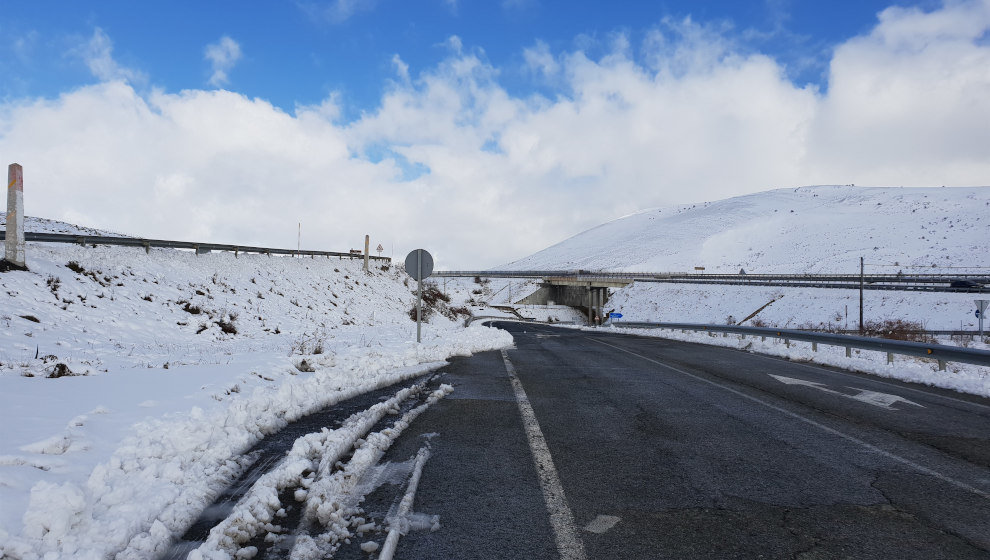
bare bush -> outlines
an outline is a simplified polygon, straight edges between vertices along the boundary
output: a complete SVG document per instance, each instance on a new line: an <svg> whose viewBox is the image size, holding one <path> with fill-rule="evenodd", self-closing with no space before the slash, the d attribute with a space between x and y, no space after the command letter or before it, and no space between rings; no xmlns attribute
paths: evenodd
<svg viewBox="0 0 990 560"><path fill-rule="evenodd" d="M882 321L869 321L865 322L863 331L865 336L898 340L925 342L929 341L930 337L925 334L923 325L919 322L900 319L886 319Z"/></svg>

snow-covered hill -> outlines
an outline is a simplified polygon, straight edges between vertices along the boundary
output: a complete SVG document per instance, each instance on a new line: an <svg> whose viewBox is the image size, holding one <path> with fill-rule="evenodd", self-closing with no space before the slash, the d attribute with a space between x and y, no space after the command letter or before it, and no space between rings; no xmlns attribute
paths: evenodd
<svg viewBox="0 0 990 560"><path fill-rule="evenodd" d="M779 189L720 201L642 211L598 226L520 260L504 265L500 270L565 269L674 272L693 271L694 267L706 267L706 272L735 273L744 268L748 273L858 273L860 257L865 258L871 272L921 271L932 272L963 271L957 267L990 267L990 187L954 188L870 188L851 186L817 186L792 189Z"/></svg>
<svg viewBox="0 0 990 560"><path fill-rule="evenodd" d="M180 250L28 243L26 271L0 273L0 494L0 558L104 558L126 549L134 557L153 557L173 534L180 534L205 504L243 468L237 456L259 439L296 418L346 398L437 368L449 356L511 345L509 334L478 325L467 328L436 313L423 328L423 344L416 344L416 327L407 314L415 302L414 285L398 267L375 264L365 273L361 261L216 253L200 255ZM106 233L40 219L29 219L27 231Z"/></svg>

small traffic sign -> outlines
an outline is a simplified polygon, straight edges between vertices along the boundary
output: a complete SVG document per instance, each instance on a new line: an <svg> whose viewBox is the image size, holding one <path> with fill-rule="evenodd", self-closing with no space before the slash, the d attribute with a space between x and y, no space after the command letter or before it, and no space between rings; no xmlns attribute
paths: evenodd
<svg viewBox="0 0 990 560"><path fill-rule="evenodd" d="M421 281L428 277L432 274L434 262L432 256L428 251L421 249L416 249L409 253L405 261L405 270L415 280Z"/></svg>
<svg viewBox="0 0 990 560"><path fill-rule="evenodd" d="M620 313L612 312L609 314L610 318L621 318L624 316Z"/></svg>
<svg viewBox="0 0 990 560"><path fill-rule="evenodd" d="M421 342L422 304L422 290L423 280L432 274L434 264L432 256L428 251L421 249L416 249L409 253L405 261L405 270L413 279L417 280L417 304L416 311L417 333L417 343Z"/></svg>

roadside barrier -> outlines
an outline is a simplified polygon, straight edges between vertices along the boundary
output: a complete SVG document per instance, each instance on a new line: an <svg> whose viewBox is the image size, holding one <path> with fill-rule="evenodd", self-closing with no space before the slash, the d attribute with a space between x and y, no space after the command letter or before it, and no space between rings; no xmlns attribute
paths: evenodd
<svg viewBox="0 0 990 560"><path fill-rule="evenodd" d="M635 328L649 328L730 334L783 340L787 345L792 341L811 342L813 351L817 351L817 344L845 347L847 357L851 357L851 349L857 349L887 352L887 362L892 364L894 354L936 359L940 370L945 370L947 362L965 363L982 366L990 366L990 351L919 342L904 341L828 333L819 333L789 329L684 323L616 322L612 322L616 327Z"/></svg>
<svg viewBox="0 0 990 560"><path fill-rule="evenodd" d="M364 253L298 250L271 248L237 245L125 237L89 235L83 234L69 234L25 232L25 241L32 242L65 243L84 245L104 245L138 247L143 247L148 253L152 247L163 248L192 249L198 254L207 253L211 251L224 251L233 252L236 256L240 253L254 253L271 255L318 256L364 259ZM390 262L392 258L377 256L369 256L369 260L378 260ZM0 229L0 240L5 239L6 231Z"/></svg>

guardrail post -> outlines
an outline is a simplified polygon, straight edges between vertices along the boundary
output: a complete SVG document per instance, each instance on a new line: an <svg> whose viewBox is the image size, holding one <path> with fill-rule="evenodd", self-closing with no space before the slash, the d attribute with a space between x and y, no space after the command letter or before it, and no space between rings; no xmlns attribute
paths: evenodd
<svg viewBox="0 0 990 560"><path fill-rule="evenodd" d="M845 348L845 354L847 358L851 358L851 347L847 346Z"/></svg>
<svg viewBox="0 0 990 560"><path fill-rule="evenodd" d="M813 352L817 352L818 350L818 346L817 342L812 342L812 350Z"/></svg>
<svg viewBox="0 0 990 560"><path fill-rule="evenodd" d="M25 253L25 241L23 203L23 167L16 163L11 163L8 168L7 212L6 217L5 252L5 261L15 268L26 270Z"/></svg>
<svg viewBox="0 0 990 560"><path fill-rule="evenodd" d="M145 249L146 253L146 254L150 254L150 243L146 242L142 243L142 244Z"/></svg>
<svg viewBox="0 0 990 560"><path fill-rule="evenodd" d="M942 360L938 360L938 365L939 371L945 371L946 369L946 362Z"/></svg>
<svg viewBox="0 0 990 560"><path fill-rule="evenodd" d="M894 357L892 352L888 352L887 355L887 363L892 365L894 361Z"/></svg>

